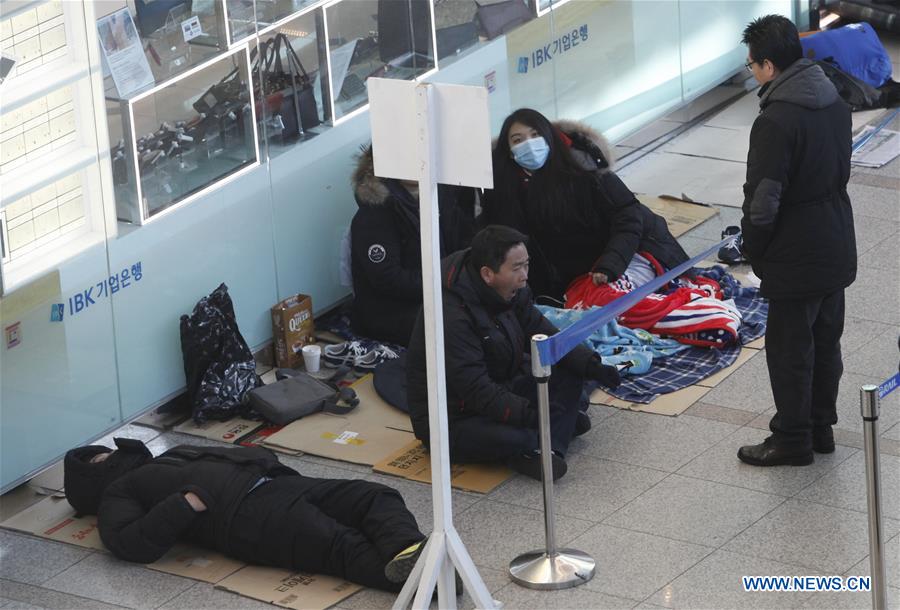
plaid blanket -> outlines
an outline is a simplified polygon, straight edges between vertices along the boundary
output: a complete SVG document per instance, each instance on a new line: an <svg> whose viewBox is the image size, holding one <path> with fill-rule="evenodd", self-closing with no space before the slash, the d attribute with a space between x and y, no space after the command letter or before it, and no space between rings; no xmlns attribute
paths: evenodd
<svg viewBox="0 0 900 610"><path fill-rule="evenodd" d="M661 394L668 393L693 385L735 362L741 350L740 344L720 349L694 347L663 358L655 359L649 373L624 377L620 387L615 390L603 390L618 398L631 402L647 404ZM741 344L749 343L765 334L768 301L758 296L758 289L743 286L720 265L707 269L696 269L692 272L717 280L723 289L724 297L733 299L742 316L742 324L739 330Z"/></svg>

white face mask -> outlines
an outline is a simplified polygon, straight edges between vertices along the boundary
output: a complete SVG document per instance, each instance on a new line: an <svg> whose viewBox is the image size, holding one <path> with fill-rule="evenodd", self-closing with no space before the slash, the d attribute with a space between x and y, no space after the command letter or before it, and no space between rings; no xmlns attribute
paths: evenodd
<svg viewBox="0 0 900 610"><path fill-rule="evenodd" d="M538 136L519 143L515 145L510 149L514 159L521 167L533 171L541 168L545 164L549 154L549 147L546 141L543 137Z"/></svg>

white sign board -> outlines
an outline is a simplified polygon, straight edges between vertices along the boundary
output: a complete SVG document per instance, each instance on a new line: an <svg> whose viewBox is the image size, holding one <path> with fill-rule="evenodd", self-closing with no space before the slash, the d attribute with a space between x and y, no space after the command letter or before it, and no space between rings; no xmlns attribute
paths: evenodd
<svg viewBox="0 0 900 610"><path fill-rule="evenodd" d="M483 87L443 84L428 84L379 78L368 78L367 83L370 105L370 117L376 176L408 180L419 180L416 103L415 88L424 86L431 87L431 114L434 120L430 143L435 149L436 166L432 173L437 183L486 188L492 188L491 136L488 107L488 91Z"/></svg>

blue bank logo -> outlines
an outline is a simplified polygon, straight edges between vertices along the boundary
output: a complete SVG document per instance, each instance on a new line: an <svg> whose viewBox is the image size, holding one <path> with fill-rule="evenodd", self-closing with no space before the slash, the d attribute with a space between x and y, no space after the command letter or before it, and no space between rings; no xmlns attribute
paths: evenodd
<svg viewBox="0 0 900 610"><path fill-rule="evenodd" d="M517 69L518 73L523 73L523 74L528 72L529 58L527 57L519 57L518 62L518 67Z"/></svg>
<svg viewBox="0 0 900 610"><path fill-rule="evenodd" d="M50 318L51 322L59 322L63 321L64 312L65 310L65 304L63 303L51 304L51 314Z"/></svg>

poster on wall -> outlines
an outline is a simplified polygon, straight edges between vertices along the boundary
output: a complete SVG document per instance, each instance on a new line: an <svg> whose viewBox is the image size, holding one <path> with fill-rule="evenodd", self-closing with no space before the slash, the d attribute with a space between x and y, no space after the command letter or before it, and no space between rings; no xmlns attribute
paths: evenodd
<svg viewBox="0 0 900 610"><path fill-rule="evenodd" d="M120 97L127 97L133 93L155 83L155 81L148 62L139 36L132 17L126 7L116 12L97 20L97 28L102 52Z"/></svg>

